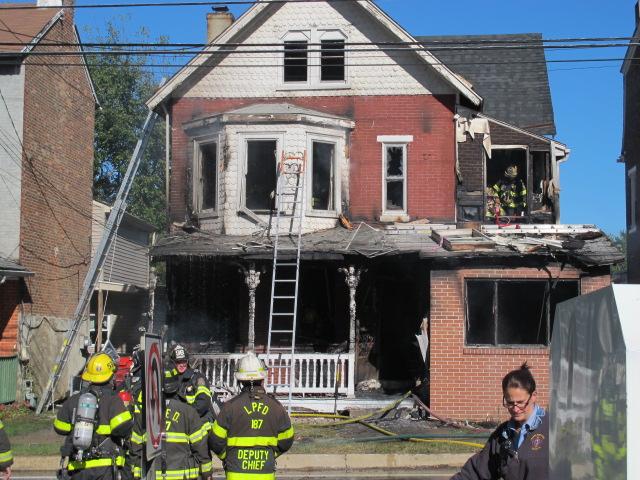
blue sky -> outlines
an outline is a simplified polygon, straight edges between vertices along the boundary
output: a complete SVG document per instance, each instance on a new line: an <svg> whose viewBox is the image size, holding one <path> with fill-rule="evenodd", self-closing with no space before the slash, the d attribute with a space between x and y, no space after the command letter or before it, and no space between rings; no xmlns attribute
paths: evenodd
<svg viewBox="0 0 640 480"><path fill-rule="evenodd" d="M558 135L556 139L568 145L572 151L570 158L561 168L561 219L563 223L594 223L609 233L617 233L625 228L624 166L615 161L619 157L622 132L622 79L619 62L578 64L549 64L549 73ZM634 0L538 0L534 1L486 0L482 3L426 0L378 0L378 4L412 35L477 34L539 32L547 39L575 37L626 37L634 33ZM175 7L118 9L78 9L77 22L82 32L86 26L101 29L106 21L124 13L128 16L124 22L129 32L145 26L151 38L167 36L170 42L204 42L206 34L205 15L209 7ZM547 51L547 59L578 58L623 58L625 48L611 48L582 51ZM247 8L234 6L230 8L237 16ZM104 3L80 1L79 4Z"/></svg>

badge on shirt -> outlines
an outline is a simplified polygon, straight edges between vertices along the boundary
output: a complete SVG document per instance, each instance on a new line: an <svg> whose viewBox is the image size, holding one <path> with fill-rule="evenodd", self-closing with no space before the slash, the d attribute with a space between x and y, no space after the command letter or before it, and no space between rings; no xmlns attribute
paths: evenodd
<svg viewBox="0 0 640 480"><path fill-rule="evenodd" d="M533 451L535 451L540 450L543 446L545 439L544 435L543 435L539 433L532 436L530 442L531 440L531 447Z"/></svg>

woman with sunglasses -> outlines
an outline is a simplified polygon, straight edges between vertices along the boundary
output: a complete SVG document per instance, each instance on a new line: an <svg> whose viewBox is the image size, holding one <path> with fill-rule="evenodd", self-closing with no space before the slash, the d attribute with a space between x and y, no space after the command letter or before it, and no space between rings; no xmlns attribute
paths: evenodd
<svg viewBox="0 0 640 480"><path fill-rule="evenodd" d="M508 373L502 380L503 404L509 413L510 419L499 426L491 435L483 449L467 461L460 472L453 476L450 480L547 480L549 476L548 455L549 434L548 417L544 409L536 404L536 383L525 361L521 367Z"/></svg>

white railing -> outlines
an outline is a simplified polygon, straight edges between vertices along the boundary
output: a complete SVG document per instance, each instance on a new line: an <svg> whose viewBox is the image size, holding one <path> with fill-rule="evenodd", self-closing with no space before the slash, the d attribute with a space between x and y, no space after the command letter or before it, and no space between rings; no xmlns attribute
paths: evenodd
<svg viewBox="0 0 640 480"><path fill-rule="evenodd" d="M335 394L337 382L337 394L353 397L355 390L354 378L355 368L353 354L298 353L294 355L293 384L293 393L305 395ZM237 361L245 355L241 353L229 354L200 354L192 355L195 365L206 377L213 386L220 386L235 389L236 383L234 374ZM288 384L288 369L276 368L270 370L267 384ZM290 365L291 355L285 354L278 356L271 354L271 363ZM266 362L266 354L259 354L259 358ZM282 386L279 391L284 393ZM273 387L267 389L273 392Z"/></svg>

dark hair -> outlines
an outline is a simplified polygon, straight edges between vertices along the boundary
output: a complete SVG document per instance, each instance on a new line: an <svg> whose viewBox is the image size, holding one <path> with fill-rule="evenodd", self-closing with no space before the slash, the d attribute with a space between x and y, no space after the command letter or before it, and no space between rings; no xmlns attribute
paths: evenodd
<svg viewBox="0 0 640 480"><path fill-rule="evenodd" d="M513 370L506 374L502 381L502 389L504 393L509 388L520 388L525 390L531 395L536 389L536 383L531 372L526 360L518 369Z"/></svg>

